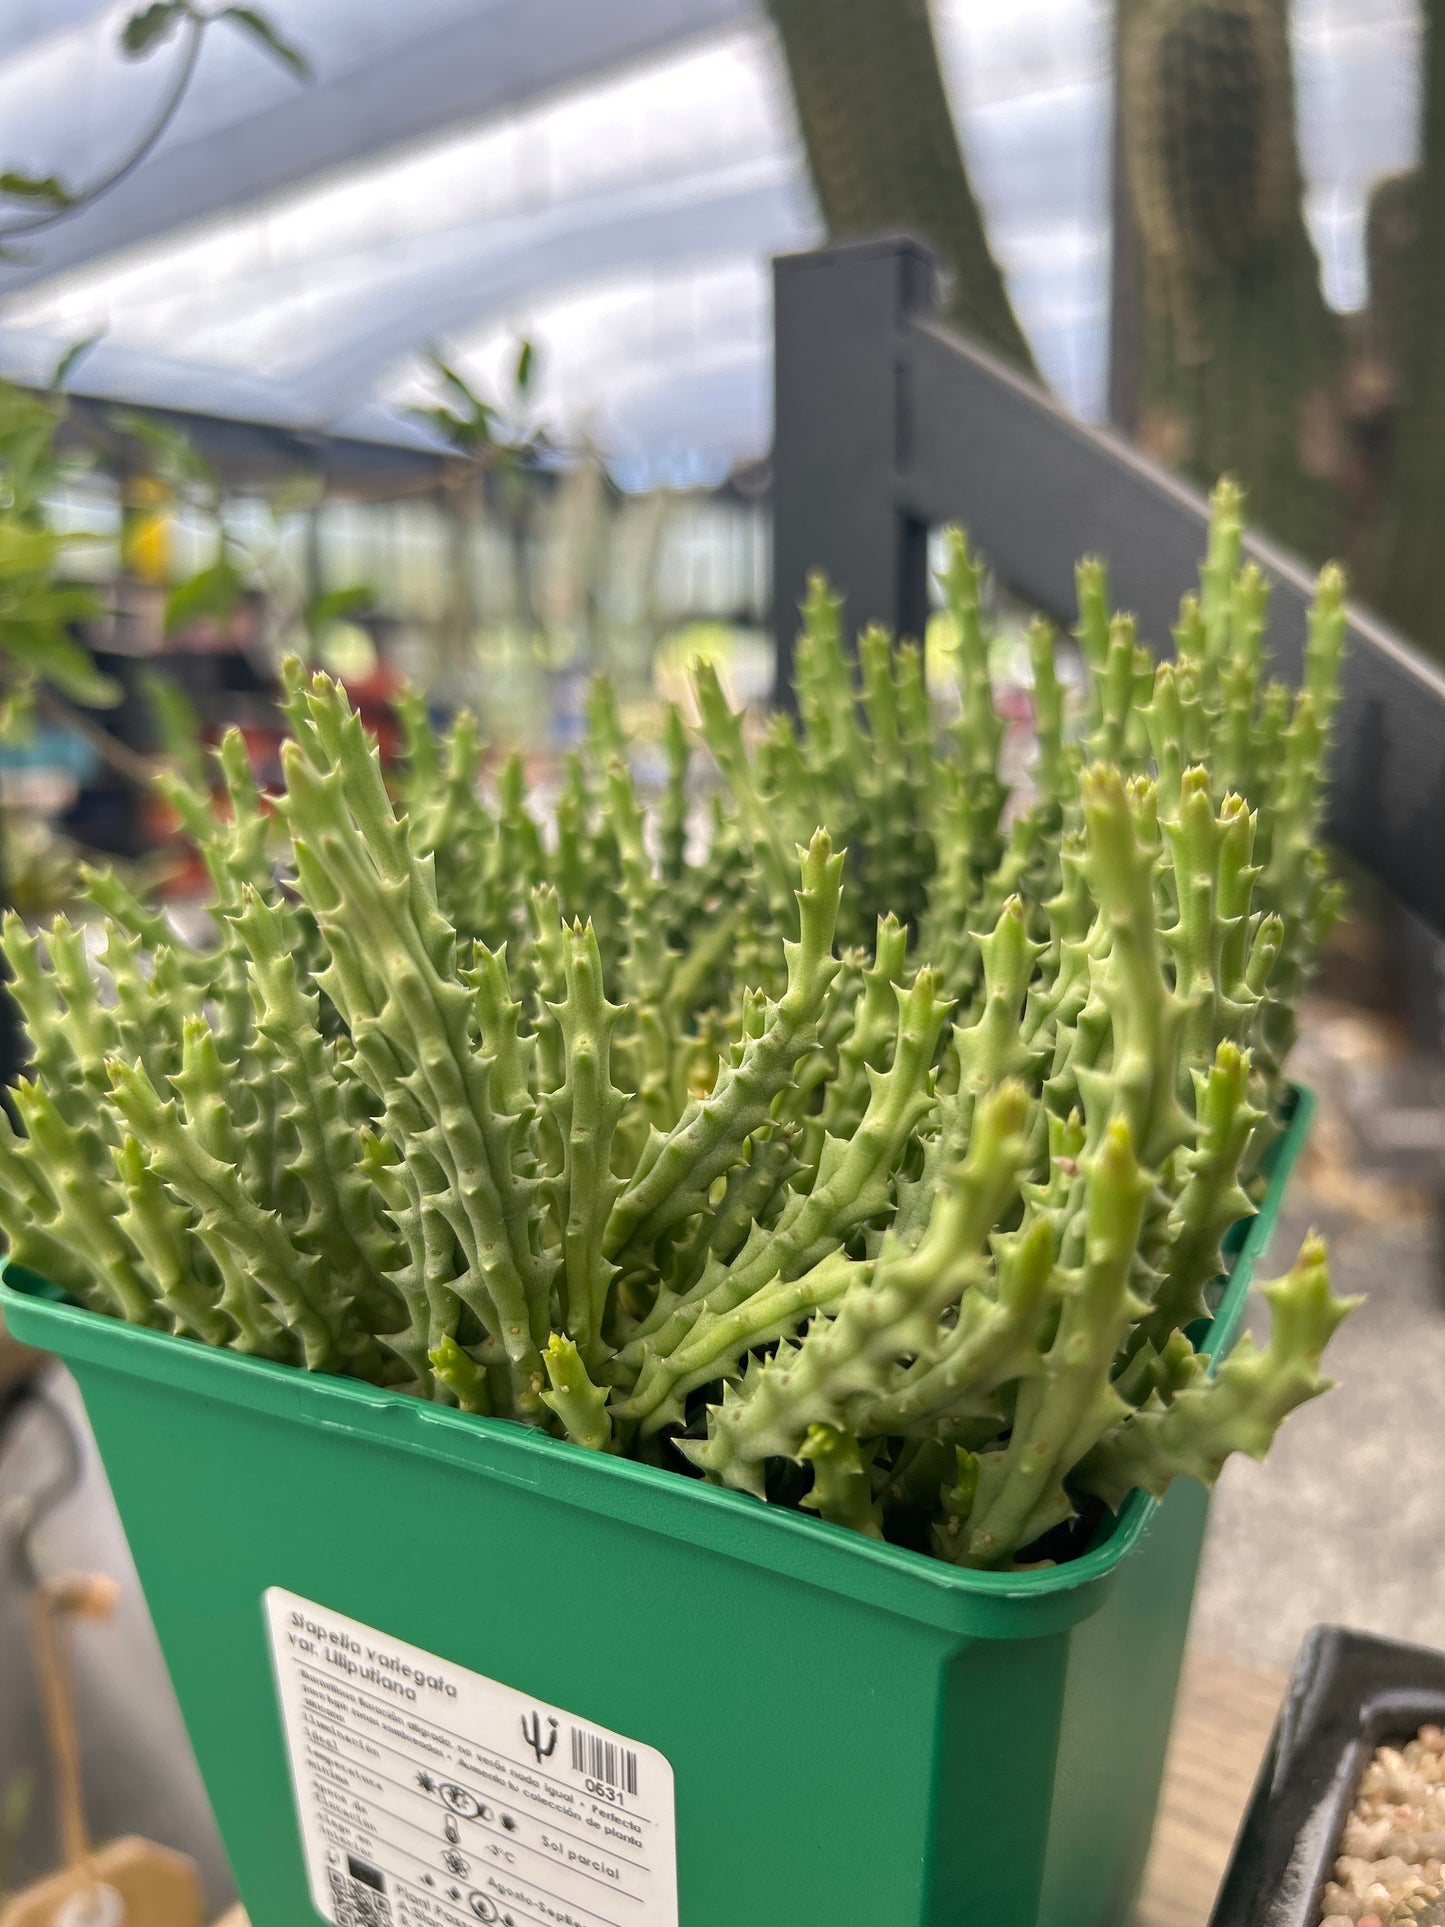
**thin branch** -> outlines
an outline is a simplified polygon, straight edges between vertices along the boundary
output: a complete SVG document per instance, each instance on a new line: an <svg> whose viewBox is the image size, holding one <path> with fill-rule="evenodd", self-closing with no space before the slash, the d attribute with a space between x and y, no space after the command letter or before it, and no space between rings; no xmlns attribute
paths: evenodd
<svg viewBox="0 0 1445 1927"><path fill-rule="evenodd" d="M137 147L106 176L69 200L65 206L0 227L0 244L15 237L43 231L90 205L120 184L149 156L175 117L195 70L206 28L212 23L208 17L186 10L188 35L173 84L157 116Z"/></svg>
<svg viewBox="0 0 1445 1927"><path fill-rule="evenodd" d="M150 788L163 767L159 762L132 749L98 725L88 716L48 686L42 686L36 694L37 708L51 720L73 730L83 737L104 763L116 773L143 788Z"/></svg>

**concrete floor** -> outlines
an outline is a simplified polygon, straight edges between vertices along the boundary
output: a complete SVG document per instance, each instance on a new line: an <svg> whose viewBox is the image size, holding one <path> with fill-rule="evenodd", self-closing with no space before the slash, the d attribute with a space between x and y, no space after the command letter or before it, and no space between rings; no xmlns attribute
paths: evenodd
<svg viewBox="0 0 1445 1927"><path fill-rule="evenodd" d="M1286 1668L1311 1624L1332 1621L1445 1648L1445 1264L1433 1215L1418 1194L1353 1180L1331 1157L1332 1119L1326 1104L1316 1137L1323 1141L1291 1187L1290 1202L1260 1277L1285 1270L1304 1231L1314 1224L1329 1238L1335 1290L1367 1299L1336 1335L1328 1360L1336 1389L1290 1417L1265 1465L1237 1459L1226 1467L1216 1494L1191 1633L1197 1644L1240 1661ZM1254 1322L1267 1330L1267 1316L1259 1308Z"/></svg>

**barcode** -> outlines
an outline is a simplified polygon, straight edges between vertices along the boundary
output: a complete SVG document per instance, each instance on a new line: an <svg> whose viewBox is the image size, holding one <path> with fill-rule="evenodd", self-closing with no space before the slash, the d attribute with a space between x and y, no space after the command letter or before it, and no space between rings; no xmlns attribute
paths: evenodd
<svg viewBox="0 0 1445 1927"><path fill-rule="evenodd" d="M335 1927L392 1927L393 1917L390 1901L385 1897L385 1877L377 1870L351 1859L348 1873L333 1865L328 1870L333 1902Z"/></svg>
<svg viewBox="0 0 1445 1927"><path fill-rule="evenodd" d="M637 1794L637 1753L595 1733L574 1727L571 1731L572 1762L574 1769L587 1777L632 1795Z"/></svg>

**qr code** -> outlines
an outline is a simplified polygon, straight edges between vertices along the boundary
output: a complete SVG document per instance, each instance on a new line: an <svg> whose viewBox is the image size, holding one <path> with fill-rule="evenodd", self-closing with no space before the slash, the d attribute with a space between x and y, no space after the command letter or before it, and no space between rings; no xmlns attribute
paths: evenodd
<svg viewBox="0 0 1445 1927"><path fill-rule="evenodd" d="M385 1876L378 1870L349 1856L346 1869L333 1865L328 1870L333 1902L334 1927L392 1927L393 1917L390 1902L385 1895Z"/></svg>

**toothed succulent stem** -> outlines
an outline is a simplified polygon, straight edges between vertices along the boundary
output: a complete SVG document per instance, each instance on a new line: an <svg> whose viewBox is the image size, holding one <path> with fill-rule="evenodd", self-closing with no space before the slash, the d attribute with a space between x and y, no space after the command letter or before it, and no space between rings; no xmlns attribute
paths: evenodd
<svg viewBox="0 0 1445 1927"><path fill-rule="evenodd" d="M866 628L853 651L838 599L811 583L797 653L797 718L737 714L708 668L694 690L716 777L694 835L690 736L679 707L664 713L660 795L606 682L593 687L582 745L565 759L550 825L520 756L494 757L467 713L436 730L420 697L401 699L405 762L388 773L339 687L287 663L283 795L261 798L239 735L222 744L220 809L199 767L168 787L211 877L215 940L193 948L113 877L91 879L105 939L62 921L39 939L10 917L3 937L34 1058L0 1127L0 1224L11 1251L97 1309L288 1364L337 1371L661 1465L678 1450L710 1478L761 1497L812 1486L803 1504L835 1523L999 1570L1058 1550L1028 1547L1084 1506L1213 1471L1231 1446L1258 1452L1285 1411L1319 1388L1318 1353L1339 1315L1313 1244L1278 1288L1269 1349L1244 1348L1211 1379L1197 1324L1290 1100L1282 1066L1311 953L1336 904L1316 837L1345 620L1338 572L1321 576L1298 694L1264 681L1267 585L1242 556L1240 499L1222 488L1198 593L1181 604L1174 662L1152 666L1094 562L1078 571L1084 714L1069 717L1047 624L1029 629L1036 755L1017 754L993 688L983 566L956 532L945 536L944 619L929 652Z"/></svg>
<svg viewBox="0 0 1445 1927"><path fill-rule="evenodd" d="M811 1426L797 1456L813 1468L813 1484L801 1503L829 1522L842 1525L878 1540L883 1538L881 1509L874 1498L870 1465L854 1436L824 1425Z"/></svg>
<svg viewBox="0 0 1445 1927"><path fill-rule="evenodd" d="M844 858L833 853L828 833L819 830L802 856L802 887L796 892L800 915L800 938L785 944L789 979L783 997L770 1007L766 1029L746 1046L738 1065L721 1068L710 1096L690 1104L677 1126L657 1146L644 1175L634 1179L613 1206L603 1247L610 1258L642 1251L704 1206L711 1184L741 1158L746 1142L761 1124L811 1040L838 962L831 955Z"/></svg>
<svg viewBox="0 0 1445 1927"><path fill-rule="evenodd" d="M610 1081L611 1038L622 1008L607 1001L603 990L601 957L593 927L574 924L563 930L565 999L553 1007L564 1041L566 1076L562 1087L547 1098L564 1152L562 1174L548 1184L561 1237L563 1322L582 1360L595 1367L605 1358L603 1327L615 1266L604 1255L602 1237L622 1183L611 1172L612 1141L628 1099Z"/></svg>
<svg viewBox="0 0 1445 1927"><path fill-rule="evenodd" d="M897 1042L889 1072L869 1072L873 1095L858 1129L847 1143L828 1139L815 1185L806 1199L796 1197L774 1232L755 1235L730 1267L710 1268L655 1335L642 1342L643 1366L634 1394L618 1411L650 1430L679 1417L686 1393L723 1375L741 1347L761 1342L760 1333L774 1334L781 1314L817 1308L810 1295L769 1292L772 1283L804 1277L863 1225L887 1212L894 1165L931 1104L927 1075L945 1013L933 974L925 969L907 992L897 991Z"/></svg>
<svg viewBox="0 0 1445 1927"><path fill-rule="evenodd" d="M117 1175L127 1204L117 1223L136 1250L154 1285L156 1296L180 1332L192 1334L209 1344L223 1346L229 1343L237 1327L221 1308L216 1291L209 1288L192 1241L189 1215L178 1206L134 1137L127 1136L116 1156Z"/></svg>
<svg viewBox="0 0 1445 1927"><path fill-rule="evenodd" d="M1214 1373L1182 1388L1166 1405L1156 1398L1131 1415L1089 1453L1077 1472L1080 1484L1117 1510L1132 1489L1142 1489L1160 1497L1175 1477L1191 1477L1211 1487L1226 1459L1236 1451L1258 1459L1265 1455L1281 1422L1293 1409L1329 1388L1319 1372L1321 1356L1336 1327L1359 1301L1332 1296L1324 1241L1313 1235L1306 1239L1293 1269L1282 1279L1260 1288L1273 1314L1270 1337L1262 1351L1247 1334Z"/></svg>
<svg viewBox="0 0 1445 1927"><path fill-rule="evenodd" d="M492 1409L485 1370L450 1336L440 1339L430 1352L429 1363L436 1380L455 1400L461 1410L488 1416Z"/></svg>
<svg viewBox="0 0 1445 1927"><path fill-rule="evenodd" d="M1141 1340L1161 1346L1174 1334L1208 1313L1203 1290L1222 1270L1221 1241L1234 1223L1253 1215L1253 1206L1238 1180L1250 1136L1263 1114L1248 1101L1252 1065L1249 1055L1230 1042L1223 1042L1209 1071L1194 1071L1195 1113L1201 1130L1196 1147L1183 1154L1184 1183L1170 1210L1166 1250L1151 1312L1139 1328Z"/></svg>
<svg viewBox="0 0 1445 1927"><path fill-rule="evenodd" d="M1179 1030L1184 1009L1162 972L1154 889L1155 858L1116 768L1096 763L1084 773L1082 787L1089 875L1107 933L1109 953L1094 966L1095 982L1113 1029L1112 1063L1107 1074L1091 1067L1078 1075L1087 1120L1095 1137L1114 1106L1127 1118L1133 1143L1152 1170L1192 1135L1175 1093Z"/></svg>
<svg viewBox="0 0 1445 1927"><path fill-rule="evenodd" d="M579 1445L593 1451L608 1451L612 1444L612 1425L607 1409L607 1394L593 1383L576 1344L566 1335L553 1333L543 1354L550 1388L542 1393L543 1401L558 1417L568 1438Z"/></svg>
<svg viewBox="0 0 1445 1927"><path fill-rule="evenodd" d="M1136 1161L1129 1124L1121 1116L1111 1123L1098 1150L1085 1160L1086 1226L1082 1265L1064 1290L1057 1334L1043 1357L1041 1374L1022 1381L1008 1447L984 1456L966 1540L966 1563L986 1567L999 1566L1072 1510L1063 1488L1063 1476L1126 1412L1110 1381L1113 1362L1130 1326L1146 1309L1130 1286L1150 1177Z"/></svg>
<svg viewBox="0 0 1445 1927"><path fill-rule="evenodd" d="M944 1310L982 1278L984 1242L1015 1194L1025 1156L1026 1095L1021 1087L1010 1082L980 1104L969 1156L939 1192L929 1227L915 1252L885 1247L878 1264L848 1280L833 1316L814 1320L799 1347L782 1346L773 1358L753 1365L736 1394L729 1389L711 1415L708 1440L679 1446L694 1463L724 1484L761 1491L760 1465L771 1456L793 1456L813 1423L851 1429L853 1409L885 1391L897 1362L929 1341Z"/></svg>

